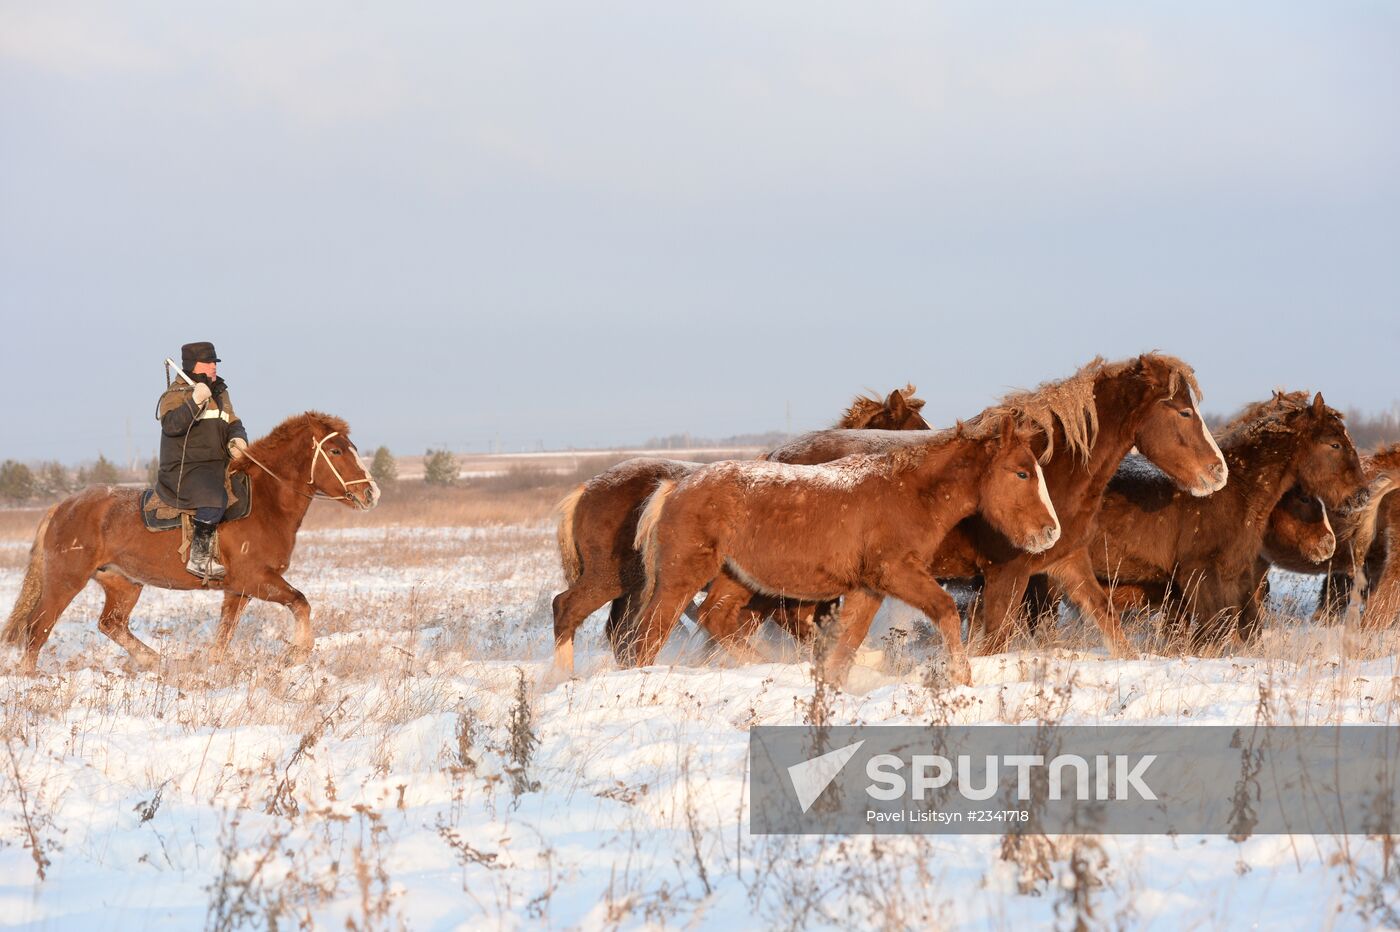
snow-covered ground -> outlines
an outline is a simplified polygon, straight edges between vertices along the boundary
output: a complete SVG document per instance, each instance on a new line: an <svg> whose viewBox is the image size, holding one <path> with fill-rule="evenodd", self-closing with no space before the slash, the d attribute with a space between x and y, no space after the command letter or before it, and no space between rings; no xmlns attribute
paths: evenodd
<svg viewBox="0 0 1400 932"><path fill-rule="evenodd" d="M123 654L95 630L100 596L90 587L64 616L34 678L0 675L0 923L57 929L297 927L441 929L511 927L991 927L1065 926L1314 928L1395 925L1400 885L1382 875L1382 842L1361 836L1191 837L1064 838L1010 853L996 837L765 838L747 834L746 731L754 724L802 724L812 712L812 672L774 635L765 644L775 662L739 668L708 663L698 644L672 643L661 667L615 670L595 618L580 638L580 678L556 686L548 683L549 600L561 585L548 526L432 530L363 529L305 534L290 576L316 608L318 647L311 663L286 669L278 661L290 620L272 605L250 609L227 667L208 669L199 658L217 612L217 595L147 592L132 626L169 658L160 675L126 673ZM1057 647L973 660L974 688L941 686L922 638L879 638L829 712L832 723L1253 723L1263 700L1279 723L1394 722L1400 695L1394 655L1339 629L1310 626L1312 580L1275 577L1279 610L1297 616L1270 633L1253 656L1206 660L1160 657L1112 663L1098 651ZM10 606L19 588L21 554L0 550L0 602ZM529 736L536 742L523 769L512 761Z"/></svg>

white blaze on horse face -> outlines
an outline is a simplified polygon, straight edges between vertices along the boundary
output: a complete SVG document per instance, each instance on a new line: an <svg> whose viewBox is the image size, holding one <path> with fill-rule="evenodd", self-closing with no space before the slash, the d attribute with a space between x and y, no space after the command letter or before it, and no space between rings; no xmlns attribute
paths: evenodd
<svg viewBox="0 0 1400 932"><path fill-rule="evenodd" d="M357 448L351 450L352 451L356 461L364 476L370 480L369 485L370 493L368 507L373 508L377 503L380 496L380 490L373 478L369 468L362 458Z"/></svg>
<svg viewBox="0 0 1400 932"><path fill-rule="evenodd" d="M1058 541L1061 533L1061 527L1056 510L1049 496L1042 469L1038 461L1034 467L1038 494L1053 524L1053 528L1037 552L1049 549Z"/></svg>
<svg viewBox="0 0 1400 932"><path fill-rule="evenodd" d="M1193 395L1192 400L1192 410L1196 421L1208 446L1214 453L1221 467L1221 477L1213 484L1205 484L1192 489L1192 495L1196 497L1204 497L1222 489L1228 481L1228 466L1221 450L1213 437L1200 413L1197 402Z"/></svg>
<svg viewBox="0 0 1400 932"><path fill-rule="evenodd" d="M1328 535L1326 539L1331 542L1319 548L1319 554L1312 562L1319 562L1331 558L1335 552L1336 544L1336 537L1324 502L1320 497L1316 499L1322 511L1323 523Z"/></svg>

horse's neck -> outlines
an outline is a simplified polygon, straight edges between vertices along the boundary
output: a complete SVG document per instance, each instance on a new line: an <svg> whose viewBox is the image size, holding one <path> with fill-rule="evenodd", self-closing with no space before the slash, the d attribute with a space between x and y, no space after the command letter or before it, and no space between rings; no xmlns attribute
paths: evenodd
<svg viewBox="0 0 1400 932"><path fill-rule="evenodd" d="M953 524L974 514L979 506L977 490L980 484L978 480L991 458L991 451L985 441L956 438L926 451L924 461L917 466L918 480L909 485L910 491L940 514L950 514Z"/></svg>
<svg viewBox="0 0 1400 932"><path fill-rule="evenodd" d="M1069 449L1062 427L1057 427L1057 444L1051 465L1062 458L1070 466L1060 466L1056 471L1063 474L1067 468L1073 478L1068 480L1069 489L1059 490L1061 495L1074 491L1090 499L1100 497L1123 459L1134 445L1137 429L1147 412L1148 400L1144 391L1136 392L1125 390L1124 375L1111 380L1102 380L1095 388L1094 399L1098 428L1086 461L1081 463L1077 453Z"/></svg>
<svg viewBox="0 0 1400 932"><path fill-rule="evenodd" d="M1275 443L1280 434L1246 436L1234 442L1228 438L1222 449L1229 471L1228 489L1232 485L1234 494L1242 503L1247 527L1256 527L1261 535L1268 515L1278 503L1291 485L1295 474L1295 458L1301 438L1289 434L1287 443Z"/></svg>
<svg viewBox="0 0 1400 932"><path fill-rule="evenodd" d="M289 526L293 536L304 520L313 499L313 493L310 485L300 479L310 473L310 452L305 455L297 455L284 462L268 463L268 468L277 470L275 476L254 462L248 469L251 486L250 493L256 498L252 516L262 516L268 519L268 523L278 526Z"/></svg>

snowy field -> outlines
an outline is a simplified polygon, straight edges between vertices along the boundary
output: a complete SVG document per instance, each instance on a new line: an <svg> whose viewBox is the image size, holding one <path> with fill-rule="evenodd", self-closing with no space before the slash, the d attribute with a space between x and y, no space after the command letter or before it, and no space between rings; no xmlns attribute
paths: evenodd
<svg viewBox="0 0 1400 932"><path fill-rule="evenodd" d="M34 678L0 676L0 924L58 929L410 928L881 927L1345 928L1396 925L1400 884L1383 873L1382 842L1362 835L1270 837L1061 837L1007 851L995 837L767 838L747 834L747 729L754 724L799 724L824 713L832 723L1253 723L1264 705L1276 723L1392 723L1400 696L1393 646L1305 622L1315 595L1312 580L1275 577L1280 622L1250 657L1116 661L1072 643L973 661L974 688L943 686L926 638L876 637L846 691L816 705L811 670L773 634L764 643L774 662L739 668L706 663L701 644L671 642L658 668L615 670L595 617L580 637L580 678L556 686L547 682L551 597L561 586L551 526L522 527L322 531L304 534L289 578L312 599L319 640L311 663L286 669L277 662L291 624L283 609L255 604L244 619L229 666L207 669L199 659L217 616L218 595L146 592L132 626L168 659L160 674L127 673L122 653L95 630L100 597L93 586L65 614ZM0 544L0 602L13 604L26 544Z"/></svg>

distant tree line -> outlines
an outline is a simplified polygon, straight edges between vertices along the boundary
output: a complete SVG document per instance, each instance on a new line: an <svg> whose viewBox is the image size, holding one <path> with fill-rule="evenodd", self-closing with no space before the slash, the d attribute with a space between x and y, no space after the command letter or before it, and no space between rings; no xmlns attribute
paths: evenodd
<svg viewBox="0 0 1400 932"><path fill-rule="evenodd" d="M56 461L47 461L32 467L27 464L10 459L0 462L0 501L13 505L19 505L58 498L93 485L108 485L138 478L135 474L125 474L101 453L95 462L70 470Z"/></svg>

